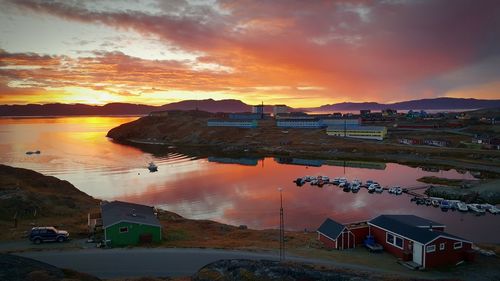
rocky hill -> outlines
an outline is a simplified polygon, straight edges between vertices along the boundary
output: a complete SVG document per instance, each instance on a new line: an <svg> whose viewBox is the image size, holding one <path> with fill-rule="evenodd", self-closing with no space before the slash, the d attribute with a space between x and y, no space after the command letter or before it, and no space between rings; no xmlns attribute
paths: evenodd
<svg viewBox="0 0 500 281"><path fill-rule="evenodd" d="M79 190L69 182L50 176L46 176L31 170L16 168L4 165L0 165L0 211L0 225L4 229L9 229L13 230L0 233L0 239L20 239L25 231L29 230L31 226L36 225L61 226L68 229L72 234L84 233L86 225L86 217L90 208L97 207L99 201L84 193ZM17 227L15 227L15 221L17 218Z"/></svg>

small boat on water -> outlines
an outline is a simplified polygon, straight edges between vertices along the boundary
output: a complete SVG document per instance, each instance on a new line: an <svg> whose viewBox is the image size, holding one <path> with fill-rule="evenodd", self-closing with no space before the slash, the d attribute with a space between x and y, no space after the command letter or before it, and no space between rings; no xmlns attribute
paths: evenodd
<svg viewBox="0 0 500 281"><path fill-rule="evenodd" d="M485 214L486 211L482 208L481 207L479 204L469 204L467 205L469 209L470 210L478 215L480 215Z"/></svg>
<svg viewBox="0 0 500 281"><path fill-rule="evenodd" d="M432 205L432 200L430 198L426 198L425 201L425 205L429 206Z"/></svg>
<svg viewBox="0 0 500 281"><path fill-rule="evenodd" d="M354 194L355 193L359 192L360 188L360 184L359 183L355 183L351 185L351 190Z"/></svg>
<svg viewBox="0 0 500 281"><path fill-rule="evenodd" d="M346 192L350 192L351 190L351 184L349 183L345 183L343 187L343 191Z"/></svg>
<svg viewBox="0 0 500 281"><path fill-rule="evenodd" d="M481 208L484 209L492 214L496 214L500 213L500 209L493 205L489 204L483 204L482 203Z"/></svg>
<svg viewBox="0 0 500 281"><path fill-rule="evenodd" d="M436 199L431 199L431 203L433 207L439 207L440 203L440 201Z"/></svg>
<svg viewBox="0 0 500 281"><path fill-rule="evenodd" d="M466 212L468 211L468 207L467 204L466 204L462 202L457 202L456 205L458 210L462 212Z"/></svg>
<svg viewBox="0 0 500 281"><path fill-rule="evenodd" d="M451 209L451 205L449 201L445 200L443 200L440 202L440 206L441 210L446 212L447 211L450 209Z"/></svg>
<svg viewBox="0 0 500 281"><path fill-rule="evenodd" d="M377 184L375 190L376 193L382 193L384 189L383 187Z"/></svg>
<svg viewBox="0 0 500 281"><path fill-rule="evenodd" d="M374 184L370 184L368 187L368 192L371 193L375 192L375 191L377 187L378 186Z"/></svg>
<svg viewBox="0 0 500 281"><path fill-rule="evenodd" d="M158 166L152 162L150 162L147 168L148 168L150 172L157 172L158 170Z"/></svg>
<svg viewBox="0 0 500 281"><path fill-rule="evenodd" d="M34 151L27 151L26 154L29 155L35 154L39 154L42 153L38 150Z"/></svg>

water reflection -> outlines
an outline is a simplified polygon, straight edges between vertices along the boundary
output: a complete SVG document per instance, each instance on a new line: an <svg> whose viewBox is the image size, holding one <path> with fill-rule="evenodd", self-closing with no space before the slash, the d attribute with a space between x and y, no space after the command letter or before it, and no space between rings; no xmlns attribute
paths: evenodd
<svg viewBox="0 0 500 281"><path fill-rule="evenodd" d="M436 208L412 204L408 196L395 196L388 194L369 194L363 189L357 194L343 192L339 187L330 186L321 188L308 186L296 187L292 179L308 175L344 176L350 179L375 180L384 185L398 185L406 187L415 187L423 185L415 179L429 175L462 179L474 179L470 172L451 170L427 170L395 164L358 161L301 159L293 158L269 158L213 156L207 157L181 153L177 148L158 146L141 149L115 143L105 138L106 132L117 125L134 120L134 117L72 117L68 118L0 119L0 161L5 164L32 169L70 181L81 190L93 196L104 199L117 199L160 206L190 218L211 219L232 224L245 224L253 228L276 228L279 224L279 187L283 187L286 228L295 230L314 229L328 216L343 222L349 222L369 219L383 213L408 213L418 215L447 224L450 232L478 241L500 242L497 234L500 230L500 216L485 215L481 217L455 212L444 213ZM146 167L151 160L158 164L158 172L150 174ZM25 155L27 150L42 150L40 155Z"/></svg>

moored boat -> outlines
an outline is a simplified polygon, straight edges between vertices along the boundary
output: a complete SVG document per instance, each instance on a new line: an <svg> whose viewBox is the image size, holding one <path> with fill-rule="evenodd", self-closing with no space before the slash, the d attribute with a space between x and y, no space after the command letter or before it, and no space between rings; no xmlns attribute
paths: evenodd
<svg viewBox="0 0 500 281"><path fill-rule="evenodd" d="M456 205L458 210L462 212L466 212L468 211L468 207L467 204L466 204L462 202L457 202Z"/></svg>
<svg viewBox="0 0 500 281"><path fill-rule="evenodd" d="M158 166L156 165L152 162L150 162L147 168L148 168L150 172L154 172L158 171Z"/></svg>

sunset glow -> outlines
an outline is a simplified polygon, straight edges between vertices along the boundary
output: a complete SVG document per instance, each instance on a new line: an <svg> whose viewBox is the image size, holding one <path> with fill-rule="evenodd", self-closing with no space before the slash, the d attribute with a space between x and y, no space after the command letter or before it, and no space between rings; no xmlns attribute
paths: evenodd
<svg viewBox="0 0 500 281"><path fill-rule="evenodd" d="M287 104L297 108L347 101L360 102L366 101L387 102L446 96L500 99L500 3L494 0L474 1L465 0L449 1L302 1L192 0L158 1L151 0L74 2L70 1L1 0L0 8L0 104L52 103L82 103L98 105L114 102L125 102L158 105L186 99L239 99L247 103Z"/></svg>

